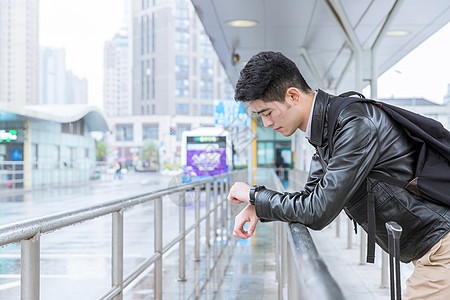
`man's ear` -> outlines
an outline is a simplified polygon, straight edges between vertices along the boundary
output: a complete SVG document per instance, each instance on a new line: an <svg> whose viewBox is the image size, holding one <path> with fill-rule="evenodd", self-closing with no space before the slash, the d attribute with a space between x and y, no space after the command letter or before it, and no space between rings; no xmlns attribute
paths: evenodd
<svg viewBox="0 0 450 300"><path fill-rule="evenodd" d="M291 87L286 90L285 99L287 102L293 105L295 105L299 104L301 96L300 90L294 87Z"/></svg>

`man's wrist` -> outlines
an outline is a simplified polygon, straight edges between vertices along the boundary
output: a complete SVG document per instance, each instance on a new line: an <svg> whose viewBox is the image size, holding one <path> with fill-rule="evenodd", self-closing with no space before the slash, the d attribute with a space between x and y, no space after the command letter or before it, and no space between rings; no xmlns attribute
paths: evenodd
<svg viewBox="0 0 450 300"><path fill-rule="evenodd" d="M249 194L249 202L251 205L255 205L256 194L260 191L266 188L262 185L255 185L250 189Z"/></svg>

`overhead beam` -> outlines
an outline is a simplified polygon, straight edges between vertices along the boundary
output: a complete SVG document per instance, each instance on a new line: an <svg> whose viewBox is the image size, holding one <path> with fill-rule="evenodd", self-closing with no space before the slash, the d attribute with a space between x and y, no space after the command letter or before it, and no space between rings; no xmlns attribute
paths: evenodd
<svg viewBox="0 0 450 300"><path fill-rule="evenodd" d="M391 25L393 21L399 12L402 5L405 1L403 0L396 0L396 1L390 11L379 33L372 46L372 51L376 51L380 45Z"/></svg>
<svg viewBox="0 0 450 300"><path fill-rule="evenodd" d="M306 49L307 48L301 47L300 49L300 53L302 57L306 63L308 68L311 72L315 79L319 87L323 86L323 81L318 72Z"/></svg>
<svg viewBox="0 0 450 300"><path fill-rule="evenodd" d="M377 58L378 50L390 27L393 21L399 12L404 0L397 0L394 4L389 13L384 23L373 44L371 50L371 77L370 81L371 85L371 98L375 100L378 96L378 87L377 80L379 75L378 72L378 65Z"/></svg>
<svg viewBox="0 0 450 300"><path fill-rule="evenodd" d="M361 91L362 85L362 49L361 45L353 28L339 0L324 0L331 13L335 18L344 33L349 44L352 49L355 62L355 90Z"/></svg>

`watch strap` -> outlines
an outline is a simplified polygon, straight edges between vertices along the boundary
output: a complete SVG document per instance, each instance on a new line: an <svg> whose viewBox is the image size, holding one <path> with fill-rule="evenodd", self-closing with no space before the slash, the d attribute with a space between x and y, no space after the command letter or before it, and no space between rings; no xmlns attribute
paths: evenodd
<svg viewBox="0 0 450 300"><path fill-rule="evenodd" d="M255 186L251 187L249 194L249 201L251 205L254 205L255 203L255 193L261 191L259 190L265 189L265 186L261 185L253 185Z"/></svg>

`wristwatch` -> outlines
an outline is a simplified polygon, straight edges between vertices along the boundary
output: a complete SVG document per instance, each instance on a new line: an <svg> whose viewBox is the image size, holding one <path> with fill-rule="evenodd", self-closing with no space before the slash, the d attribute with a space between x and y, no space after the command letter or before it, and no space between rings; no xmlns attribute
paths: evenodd
<svg viewBox="0 0 450 300"><path fill-rule="evenodd" d="M260 191L266 188L265 186L261 185L253 185L255 186L251 187L249 194L249 201L251 205L254 205L255 203L255 193Z"/></svg>

